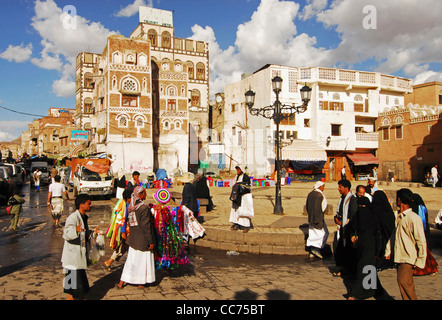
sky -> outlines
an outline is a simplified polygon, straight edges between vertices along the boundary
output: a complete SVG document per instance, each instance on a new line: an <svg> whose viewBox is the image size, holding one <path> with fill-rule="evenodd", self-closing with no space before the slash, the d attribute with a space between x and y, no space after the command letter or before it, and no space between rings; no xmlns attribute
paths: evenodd
<svg viewBox="0 0 442 320"><path fill-rule="evenodd" d="M0 141L10 141L20 136L31 121L47 114L51 107L75 108L75 59L80 51L102 53L108 35L120 34L128 38L139 22L138 8L141 5L174 12L173 19L176 37L197 39L209 43L210 95L222 92L225 85L240 80L241 74L254 72L266 64L278 64L296 67L329 67L377 72L409 78L416 84L442 80L442 2L437 0L206 0L0 0Z"/></svg>

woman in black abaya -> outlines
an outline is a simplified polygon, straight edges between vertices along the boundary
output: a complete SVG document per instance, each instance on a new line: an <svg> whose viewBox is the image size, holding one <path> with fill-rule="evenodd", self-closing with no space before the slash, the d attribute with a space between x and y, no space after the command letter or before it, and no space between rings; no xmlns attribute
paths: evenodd
<svg viewBox="0 0 442 320"><path fill-rule="evenodd" d="M212 199L210 195L210 191L208 186L207 183L207 179L205 175L203 175L197 179L194 184L195 186L196 197L199 198L208 199L209 203L207 207L207 211L209 211L213 210L213 204Z"/></svg>
<svg viewBox="0 0 442 320"><path fill-rule="evenodd" d="M358 205L358 210L354 218L349 222L348 229L352 243L356 248L356 273L352 283L349 300L360 299L366 299L375 296L378 288L380 293L381 287L377 274L376 263L381 251L381 237L379 221L373 211L372 205L370 201L367 197L361 197L357 199Z"/></svg>
<svg viewBox="0 0 442 320"><path fill-rule="evenodd" d="M374 192L372 199L373 212L378 219L380 227L381 235L381 250L377 266L379 270L388 269L394 267L394 263L390 260L386 260L384 256L386 245L392 234L395 228L395 215L392 208L388 198L386 194L383 190L378 190Z"/></svg>

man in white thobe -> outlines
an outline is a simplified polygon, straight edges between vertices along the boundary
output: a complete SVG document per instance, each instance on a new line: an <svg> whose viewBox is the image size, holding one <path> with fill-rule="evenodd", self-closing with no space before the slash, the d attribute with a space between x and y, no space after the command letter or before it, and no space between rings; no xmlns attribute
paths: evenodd
<svg viewBox="0 0 442 320"><path fill-rule="evenodd" d="M327 201L325 196L323 193L325 186L324 182L318 181L315 185L312 191L308 195L306 203L306 207L308 215L309 229L309 233L306 245L310 248L310 255L311 257L315 256L322 259L321 249L323 249L326 243L329 233L324 219L324 215L327 208Z"/></svg>
<svg viewBox="0 0 442 320"><path fill-rule="evenodd" d="M435 165L431 170L431 174L433 178L433 182L432 186L435 187L436 187L436 185L438 181L440 176L438 172L438 165Z"/></svg>

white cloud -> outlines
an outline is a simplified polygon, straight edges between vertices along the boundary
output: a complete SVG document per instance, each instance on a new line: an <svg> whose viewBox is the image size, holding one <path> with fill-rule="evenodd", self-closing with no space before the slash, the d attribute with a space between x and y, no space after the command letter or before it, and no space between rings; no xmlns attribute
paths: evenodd
<svg viewBox="0 0 442 320"><path fill-rule="evenodd" d="M80 52L88 52L101 53L105 46L108 36L117 33L107 29L100 23L96 22L92 22L78 15L71 15L67 12L63 12L63 9L58 7L54 0L49 0L43 1L37 0L35 3L35 15L32 19L32 25L42 38L41 43L43 48L41 52L41 57L30 59L37 66L45 69L56 70L61 73L61 78L53 82L53 91L57 96L64 97L71 97L75 92L75 59Z"/></svg>
<svg viewBox="0 0 442 320"><path fill-rule="evenodd" d="M22 132L28 130L28 125L32 122L20 121L0 121L0 141L7 142L11 141L19 137L20 137Z"/></svg>
<svg viewBox="0 0 442 320"><path fill-rule="evenodd" d="M192 38L208 42L210 54L210 85L211 95L223 91L225 85L234 82L239 81L242 73L254 71L267 64L277 64L293 66L310 66L323 65L329 60L327 50L316 47L317 42L315 37L311 37L304 33L298 34L297 28L294 22L299 13L300 4L292 1L262 0L259 6L252 16L250 20L238 26L235 45L223 50L219 46L212 28L195 25L192 29L193 33Z"/></svg>
<svg viewBox="0 0 442 320"><path fill-rule="evenodd" d="M4 52L0 54L0 57L9 61L14 61L18 63L20 63L24 62L28 60L32 54L32 47L33 49L32 42L25 46L23 43L19 46L17 46L9 45L8 47Z"/></svg>
<svg viewBox="0 0 442 320"><path fill-rule="evenodd" d="M301 7L298 1L270 0L261 0L260 4L249 20L238 26L235 44L223 51L218 44L212 27L193 26L193 38L208 42L210 53L210 84L211 94L222 91L226 84L240 80L240 75L245 72L252 72L266 64L277 64L300 67L305 66L316 66L350 68L357 64L369 63L372 70L389 74L399 73L413 79L415 83L430 81L442 81L442 72L430 70L430 66L442 65L442 25L440 21L442 10L438 0L367 0L363 1L345 0L308 0L305 6ZM335 30L340 40L334 48L326 49L319 46L315 37L305 33L298 33L297 24L308 20L310 25L315 22L316 31L325 28ZM368 29L364 23L370 18L370 13L375 19L370 20L376 29Z"/></svg>
<svg viewBox="0 0 442 320"><path fill-rule="evenodd" d="M341 35L341 42L335 50L330 51L330 58L332 63L342 63L349 66L370 59L377 61L376 72L391 73L402 71L407 75L413 77L418 72L427 72L428 63L442 63L442 58L440 54L442 47L442 25L440 21L442 10L439 0L391 0L387 1L383 0L358 1L350 0L334 0L329 9L318 13L317 20L330 28L334 28ZM368 19L369 15L374 16L376 21L375 29L364 29L363 21ZM363 12L363 8L370 4L374 10Z"/></svg>
<svg viewBox="0 0 442 320"><path fill-rule="evenodd" d="M147 4L145 0L135 0L133 3L123 8L118 12L116 14L117 17L130 17L136 14L138 14L140 6L144 6L153 7L153 0L149 0Z"/></svg>
<svg viewBox="0 0 442 320"><path fill-rule="evenodd" d="M307 0L308 5L306 5L303 9L303 10L299 15L299 17L305 21L306 20L311 18L326 8L328 3L328 0Z"/></svg>

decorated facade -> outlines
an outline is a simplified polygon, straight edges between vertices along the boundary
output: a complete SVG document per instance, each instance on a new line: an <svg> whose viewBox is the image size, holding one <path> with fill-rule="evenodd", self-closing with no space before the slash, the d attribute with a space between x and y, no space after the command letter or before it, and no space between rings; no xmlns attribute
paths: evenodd
<svg viewBox="0 0 442 320"><path fill-rule="evenodd" d="M207 137L203 137L207 123L208 87L208 43L175 37L171 12L156 9L140 7L140 23L129 38L119 35L110 36L102 53L98 55L91 54L92 60L96 59L91 73L90 66L82 62L87 53L80 53L77 62L77 81L80 85L77 91L77 126L84 130L91 130L91 139L87 149L87 153L104 152L113 160L114 171L122 168L126 171L155 171L161 167L170 172L178 168L182 171L187 171L191 165L199 165L198 153L207 141ZM91 80L92 95L84 84L88 76ZM91 94L92 107L87 109L86 102ZM85 114L91 110L93 115L87 118Z"/></svg>

